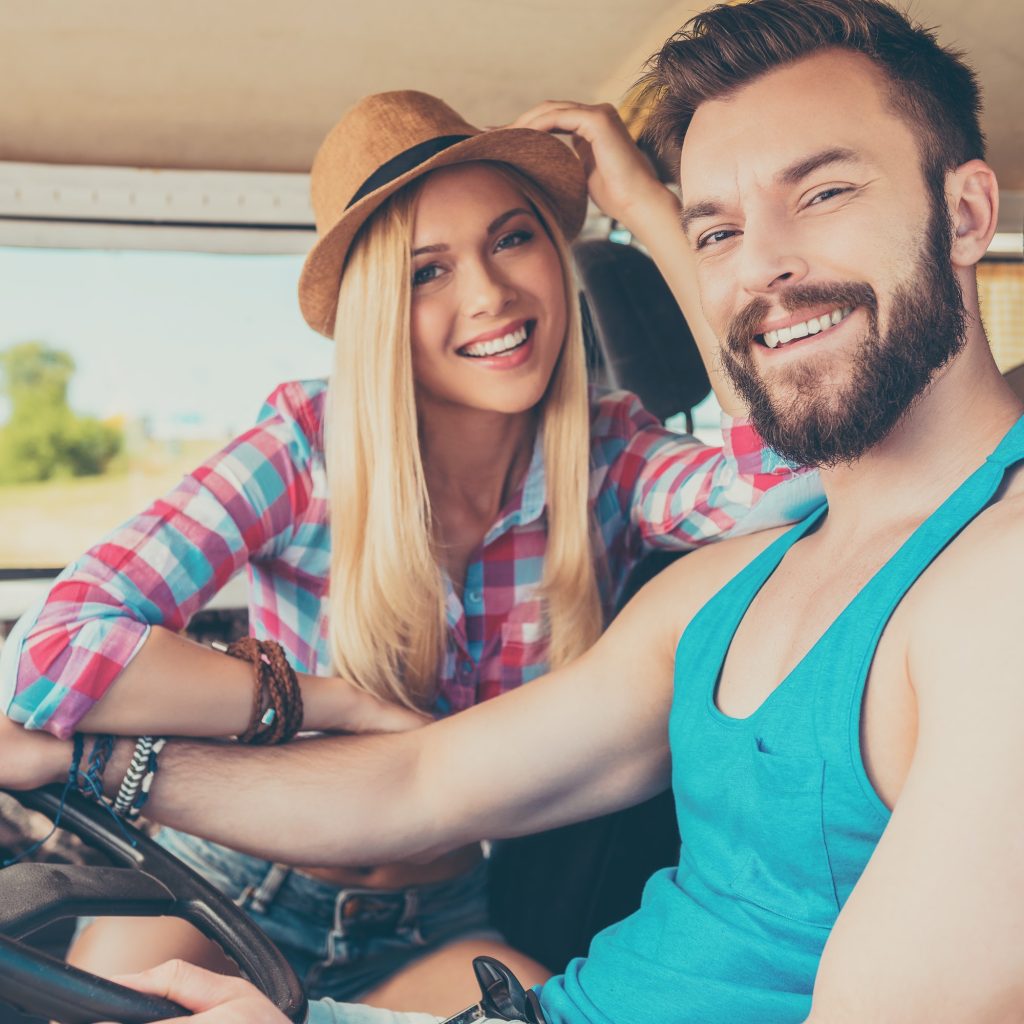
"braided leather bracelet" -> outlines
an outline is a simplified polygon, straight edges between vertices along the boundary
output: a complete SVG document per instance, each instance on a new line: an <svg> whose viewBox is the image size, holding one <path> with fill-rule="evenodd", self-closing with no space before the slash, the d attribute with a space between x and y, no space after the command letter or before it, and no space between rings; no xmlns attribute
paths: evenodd
<svg viewBox="0 0 1024 1024"><path fill-rule="evenodd" d="M215 642L211 645L218 650L251 663L254 670L254 685L252 710L248 727L236 737L240 742L257 745L282 743L292 739L302 726L304 711L301 692L296 674L288 662L282 646L274 641L245 637L230 644Z"/></svg>

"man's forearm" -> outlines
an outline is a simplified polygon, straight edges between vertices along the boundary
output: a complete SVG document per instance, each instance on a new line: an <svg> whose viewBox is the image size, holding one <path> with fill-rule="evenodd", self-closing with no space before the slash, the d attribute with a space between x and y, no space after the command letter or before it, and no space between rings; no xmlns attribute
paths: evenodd
<svg viewBox="0 0 1024 1024"><path fill-rule="evenodd" d="M418 754L410 734L351 737L322 737L300 740L278 747L243 747L230 743L171 740L159 755L158 767L144 811L147 818L270 860L307 865L340 865L388 862L429 850L445 839L434 833L432 816L417 788ZM119 739L103 778L106 795L114 797L131 759L134 740Z"/></svg>

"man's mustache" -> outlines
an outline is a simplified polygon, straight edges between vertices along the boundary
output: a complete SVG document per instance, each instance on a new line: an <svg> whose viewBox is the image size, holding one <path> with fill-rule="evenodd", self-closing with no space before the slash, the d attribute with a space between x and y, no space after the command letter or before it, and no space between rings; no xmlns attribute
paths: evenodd
<svg viewBox="0 0 1024 1024"><path fill-rule="evenodd" d="M771 310L779 305L789 313L808 306L825 305L837 308L863 306L874 316L878 307L876 292L865 282L831 282L796 285L777 292L775 304L762 297L755 298L730 320L726 337L727 350L736 355L742 355L748 351L751 339L760 332L760 327Z"/></svg>

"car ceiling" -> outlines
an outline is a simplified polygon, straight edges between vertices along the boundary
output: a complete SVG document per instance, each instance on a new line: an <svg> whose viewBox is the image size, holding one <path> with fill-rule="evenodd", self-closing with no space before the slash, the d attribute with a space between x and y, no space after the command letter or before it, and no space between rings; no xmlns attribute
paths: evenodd
<svg viewBox="0 0 1024 1024"><path fill-rule="evenodd" d="M703 5L654 0L442 0L420 2L356 3L344 0L175 0L171 3L155 0L38 0L0 4L0 153L0 161L262 171L307 171L320 138L343 110L367 92L413 87L440 95L476 124L501 124L544 97L620 101L648 54ZM1020 114L1020 87L1024 77L1024 3L1013 0L914 0L910 12L925 24L938 26L940 40L968 52L986 90L986 126L991 152L1017 231L1024 213L1024 119Z"/></svg>

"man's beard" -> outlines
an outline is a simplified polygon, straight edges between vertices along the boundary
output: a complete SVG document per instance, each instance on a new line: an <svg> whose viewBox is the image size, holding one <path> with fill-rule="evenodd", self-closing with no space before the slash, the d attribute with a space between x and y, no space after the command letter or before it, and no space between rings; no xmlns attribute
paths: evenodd
<svg viewBox="0 0 1024 1024"><path fill-rule="evenodd" d="M778 295L783 309L862 307L868 315L868 330L855 354L849 382L839 389L826 372L830 360L811 358L784 373L792 394L781 404L756 368L751 348L755 331L772 307L766 299L756 299L732 319L722 359L726 372L749 407L752 422L768 446L793 463L823 467L852 463L890 434L922 394L936 372L958 354L964 345L966 317L961 290L950 261L951 228L945 205L933 196L932 211L923 246L910 280L893 291L887 334L879 335L877 295L869 285L859 282L797 285Z"/></svg>

